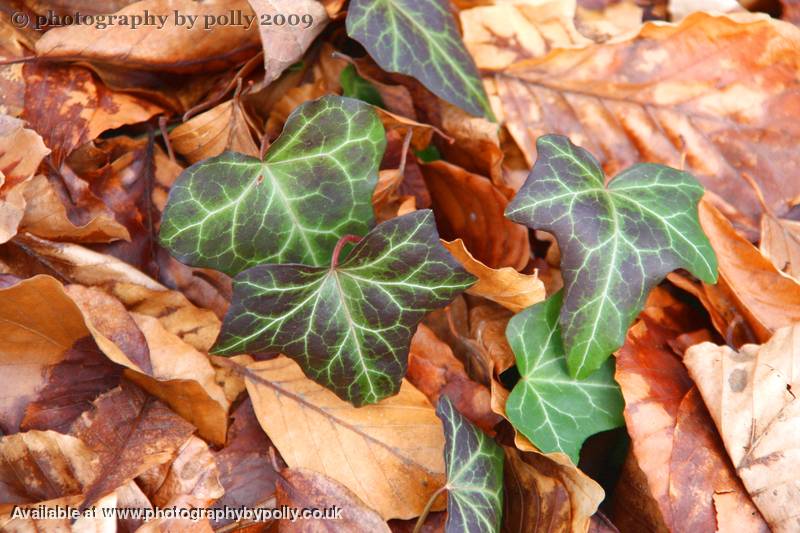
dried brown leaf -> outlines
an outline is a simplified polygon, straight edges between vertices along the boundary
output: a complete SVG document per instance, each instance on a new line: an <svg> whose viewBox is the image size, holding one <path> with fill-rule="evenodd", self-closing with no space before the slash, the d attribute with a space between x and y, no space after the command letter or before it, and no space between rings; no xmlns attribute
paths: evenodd
<svg viewBox="0 0 800 533"><path fill-rule="evenodd" d="M759 246L761 253L770 260L779 271L789 276L800 284L800 222L776 217L769 213L764 213L761 220L761 240Z"/></svg>
<svg viewBox="0 0 800 533"><path fill-rule="evenodd" d="M343 519L332 522L323 519L317 520L283 520L279 522L280 531L290 533L320 533L331 530L331 523L336 523L335 529L355 533L389 533L390 529L378 513L366 506L363 501L344 485L325 475L305 468L287 468L282 471L277 484L277 505L293 508L330 508L337 507L343 510Z"/></svg>
<svg viewBox="0 0 800 533"><path fill-rule="evenodd" d="M529 275L521 273L510 267L495 269L488 267L473 257L460 238L451 242L443 241L442 243L455 259L459 261L466 270L478 278L477 282L467 290L468 293L488 299L500 304L512 311L518 312L545 299L545 288L543 283L538 277L536 273Z"/></svg>
<svg viewBox="0 0 800 533"><path fill-rule="evenodd" d="M248 125L248 121L245 112L236 98L222 103L203 113L197 115L173 129L169 134L169 139L176 152L184 156L191 164L221 154L225 149L257 157L259 153L258 147L254 141Z"/></svg>
<svg viewBox="0 0 800 533"><path fill-rule="evenodd" d="M271 360L255 363L248 367L246 383L258 420L291 468L306 468L323 473L344 485L384 518L411 518L420 514L432 493L444 484L443 433L441 424L428 400L408 382L404 382L399 393L376 404L357 408L337 397L331 392L305 377L300 367L288 358L282 356ZM442 500L436 508L441 509Z"/></svg>

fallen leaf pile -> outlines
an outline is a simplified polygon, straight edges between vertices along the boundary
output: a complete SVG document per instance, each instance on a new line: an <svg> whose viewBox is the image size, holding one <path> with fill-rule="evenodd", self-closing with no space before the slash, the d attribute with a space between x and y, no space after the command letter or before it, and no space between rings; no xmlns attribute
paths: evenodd
<svg viewBox="0 0 800 533"><path fill-rule="evenodd" d="M799 1L558 0L0 0L0 531L19 532L629 532L800 532L800 119L800 5ZM306 518L260 513L275 510L321 510Z"/></svg>

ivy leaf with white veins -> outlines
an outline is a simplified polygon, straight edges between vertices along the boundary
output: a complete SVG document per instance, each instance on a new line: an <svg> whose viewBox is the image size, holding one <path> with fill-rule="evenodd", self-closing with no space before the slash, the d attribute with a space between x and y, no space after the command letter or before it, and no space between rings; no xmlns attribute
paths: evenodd
<svg viewBox="0 0 800 533"><path fill-rule="evenodd" d="M475 63L466 49L447 0L350 0L346 22L348 35L363 45L383 70L408 75L418 80L434 94L476 116L484 116L494 121L494 116Z"/></svg>
<svg viewBox="0 0 800 533"><path fill-rule="evenodd" d="M717 276L716 256L698 221L697 205L703 194L703 188L691 174L657 164L637 164L620 173L605 186L603 172L597 161L588 151L571 143L567 137L546 134L537 140L537 160L526 182L506 209L506 216L513 221L555 234L562 254L561 268L565 287L564 303L560 312L560 321L570 376L584 378L602 365L612 352L623 344L626 330L643 306L649 291L671 271L683 267L706 283L715 283Z"/></svg>
<svg viewBox="0 0 800 533"><path fill-rule="evenodd" d="M624 403L619 386L614 379L614 359L607 360L588 379L580 380L569 377L558 319L564 293L560 291L548 299L528 308L514 316L508 323L506 336L516 358L520 379L508 397L506 404L506 414L513 425L542 451L546 453L559 451L565 453L577 464L581 447L586 438L596 433L624 425L622 413Z"/></svg>
<svg viewBox="0 0 800 533"><path fill-rule="evenodd" d="M268 151L263 162L256 158L237 153L227 152L194 165L185 170L172 188L164 213L159 237L162 244L180 261L192 266L213 268L233 275L258 264L272 262L295 262L318 266L326 264L339 238L348 233L364 234L374 225L371 197L377 181L377 172L386 144L383 126L370 106L357 100L330 95L301 105L290 115L282 133Z"/></svg>
<svg viewBox="0 0 800 533"><path fill-rule="evenodd" d="M357 406L374 402L396 393L406 372L410 341L418 323L427 312L445 305L475 281L441 246L431 210L421 210L383 222L358 242L342 264L337 264L338 246L330 267L312 267L294 264L271 264L254 267L239 274L233 281L233 302L226 315L218 341L212 351L223 356L244 353L265 354L282 353L296 360L310 378Z"/></svg>
<svg viewBox="0 0 800 533"><path fill-rule="evenodd" d="M446 487L448 494L446 533L475 532L493 533L500 530L503 506L503 476L504 454L501 447L456 410L447 396L441 395L435 412L443 422L445 437L445 460L447 476Z"/></svg>

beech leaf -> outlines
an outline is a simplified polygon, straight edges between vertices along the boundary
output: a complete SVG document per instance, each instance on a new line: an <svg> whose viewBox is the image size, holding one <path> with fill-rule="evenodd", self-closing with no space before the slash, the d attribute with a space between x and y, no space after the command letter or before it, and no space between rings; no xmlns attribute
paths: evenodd
<svg viewBox="0 0 800 533"><path fill-rule="evenodd" d="M310 378L329 388L340 397L358 406L395 394L406 371L409 345L416 326L426 313L445 304L475 281L441 246L431 210L421 210L381 223L358 243L341 266L334 261L330 267L311 267L293 264L269 264L251 268L237 276L233 283L233 302L225 318L220 336L212 352L223 355L245 353L268 354L280 352L296 360Z"/></svg>
<svg viewBox="0 0 800 533"><path fill-rule="evenodd" d="M436 409L437 415L443 421L445 437L445 461L447 474L448 514L445 531L451 533L467 531L474 532L499 532L503 506L503 474L504 454L501 447L456 410L447 396L442 395Z"/></svg>
<svg viewBox="0 0 800 533"><path fill-rule="evenodd" d="M507 216L513 221L553 233L556 237L562 254L561 268L565 286L565 294L560 319L569 372L574 377L584 378L600 367L612 352L624 343L626 330L643 306L650 290L674 269L684 268L707 283L715 283L717 278L716 256L698 221L697 204L703 194L703 188L690 174L658 164L637 164L620 173L605 186L603 172L597 161L588 151L573 144L565 136L545 135L537 140L538 159L525 183L506 210Z"/></svg>
<svg viewBox="0 0 800 533"><path fill-rule="evenodd" d="M385 147L385 135L380 121L368 105L356 100L334 96L326 96L299 106L289 117L282 133L269 149L264 160L229 152L194 165L185 170L171 189L160 232L161 243L180 261L193 266L213 268L234 275L257 264L273 262L295 262L319 266L328 262L332 251L340 236L351 233L362 234L367 232L374 222L371 199L377 179L378 166Z"/></svg>
<svg viewBox="0 0 800 533"><path fill-rule="evenodd" d="M507 399L506 413L511 423L544 453L563 451L577 465L581 446L589 435L624 425L622 410L624 405L620 389L614 379L614 365L612 360L606 360L597 371L583 381L569 376L558 321L558 314L562 304L563 292L559 291L554 296L517 314L510 320L506 335L517 359L517 367L521 377Z"/></svg>
<svg viewBox="0 0 800 533"><path fill-rule="evenodd" d="M346 22L348 35L363 45L369 53L384 70L408 75L418 80L433 93L474 115L494 119L490 104L474 62L463 43L454 18L449 8L449 3L443 0L431 0L424 2L412 0L352 0L349 5Z"/></svg>

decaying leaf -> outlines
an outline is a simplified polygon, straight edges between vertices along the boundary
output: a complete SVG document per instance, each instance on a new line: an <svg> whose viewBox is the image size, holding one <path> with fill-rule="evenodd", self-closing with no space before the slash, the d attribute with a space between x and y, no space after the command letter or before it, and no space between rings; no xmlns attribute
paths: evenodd
<svg viewBox="0 0 800 533"><path fill-rule="evenodd" d="M511 311L518 312L543 300L545 296L545 288L543 283L536 274L523 274L511 267L491 268L474 258L460 238L451 242L443 241L445 248L461 263L465 270L477 278L477 282L465 292L486 298L502 305Z"/></svg>
<svg viewBox="0 0 800 533"><path fill-rule="evenodd" d="M770 260L777 269L800 283L800 222L776 217L768 212L762 216L761 225L761 238L759 248L761 253Z"/></svg>
<svg viewBox="0 0 800 533"><path fill-rule="evenodd" d="M685 361L690 373L702 395L737 473L772 530L778 532L796 531L800 525L799 501L800 495L800 482L795 474L800 467L796 444L800 441L800 405L793 391L800 390L800 326L779 328L770 340L762 345L745 345L737 352L726 346L703 343L692 347L686 352Z"/></svg>
<svg viewBox="0 0 800 533"><path fill-rule="evenodd" d="M154 466L169 461L194 430L193 426L178 416L163 404L134 385L124 382L121 386L103 395L94 402L92 410L85 413L73 424L70 433L86 444L98 457L93 482L84 488L85 492L82 506L90 506L97 498L110 492Z"/></svg>
<svg viewBox="0 0 800 533"><path fill-rule="evenodd" d="M632 442L630 468L641 469L644 479L642 495L638 501L633 484L618 487L623 509L635 508L642 517L653 516L647 527L686 532L716 529L721 510L717 508L716 498L721 495L735 503L723 513L748 531L764 531L766 526L737 477L700 397L680 359L668 345L682 332L682 326L669 317L673 313L682 319L687 313L685 307L673 307L670 315L661 315L661 322L657 324L650 307L628 333L626 343L618 353L616 376L625 399L625 419ZM644 512L641 500L653 499L658 509L652 513Z"/></svg>
<svg viewBox="0 0 800 533"><path fill-rule="evenodd" d="M421 513L431 495L445 483L443 452L444 438L441 424L428 400L408 382L403 382L399 393L376 404L356 408L321 386L306 378L298 365L286 357L279 357L269 361L257 362L247 368L246 383L259 422L291 468L306 468L323 473L351 490L368 506L385 518L413 518Z"/></svg>
<svg viewBox="0 0 800 533"><path fill-rule="evenodd" d="M289 468L283 470L277 484L277 506L285 505L294 508L324 507L329 509L335 506L342 509L343 520L335 520L336 527L354 533L390 533L389 527L379 514L369 508L351 491L341 484L319 472L301 468ZM310 533L330 529L330 520L321 520L301 520L297 521L281 520L279 524L280 530L293 533Z"/></svg>

